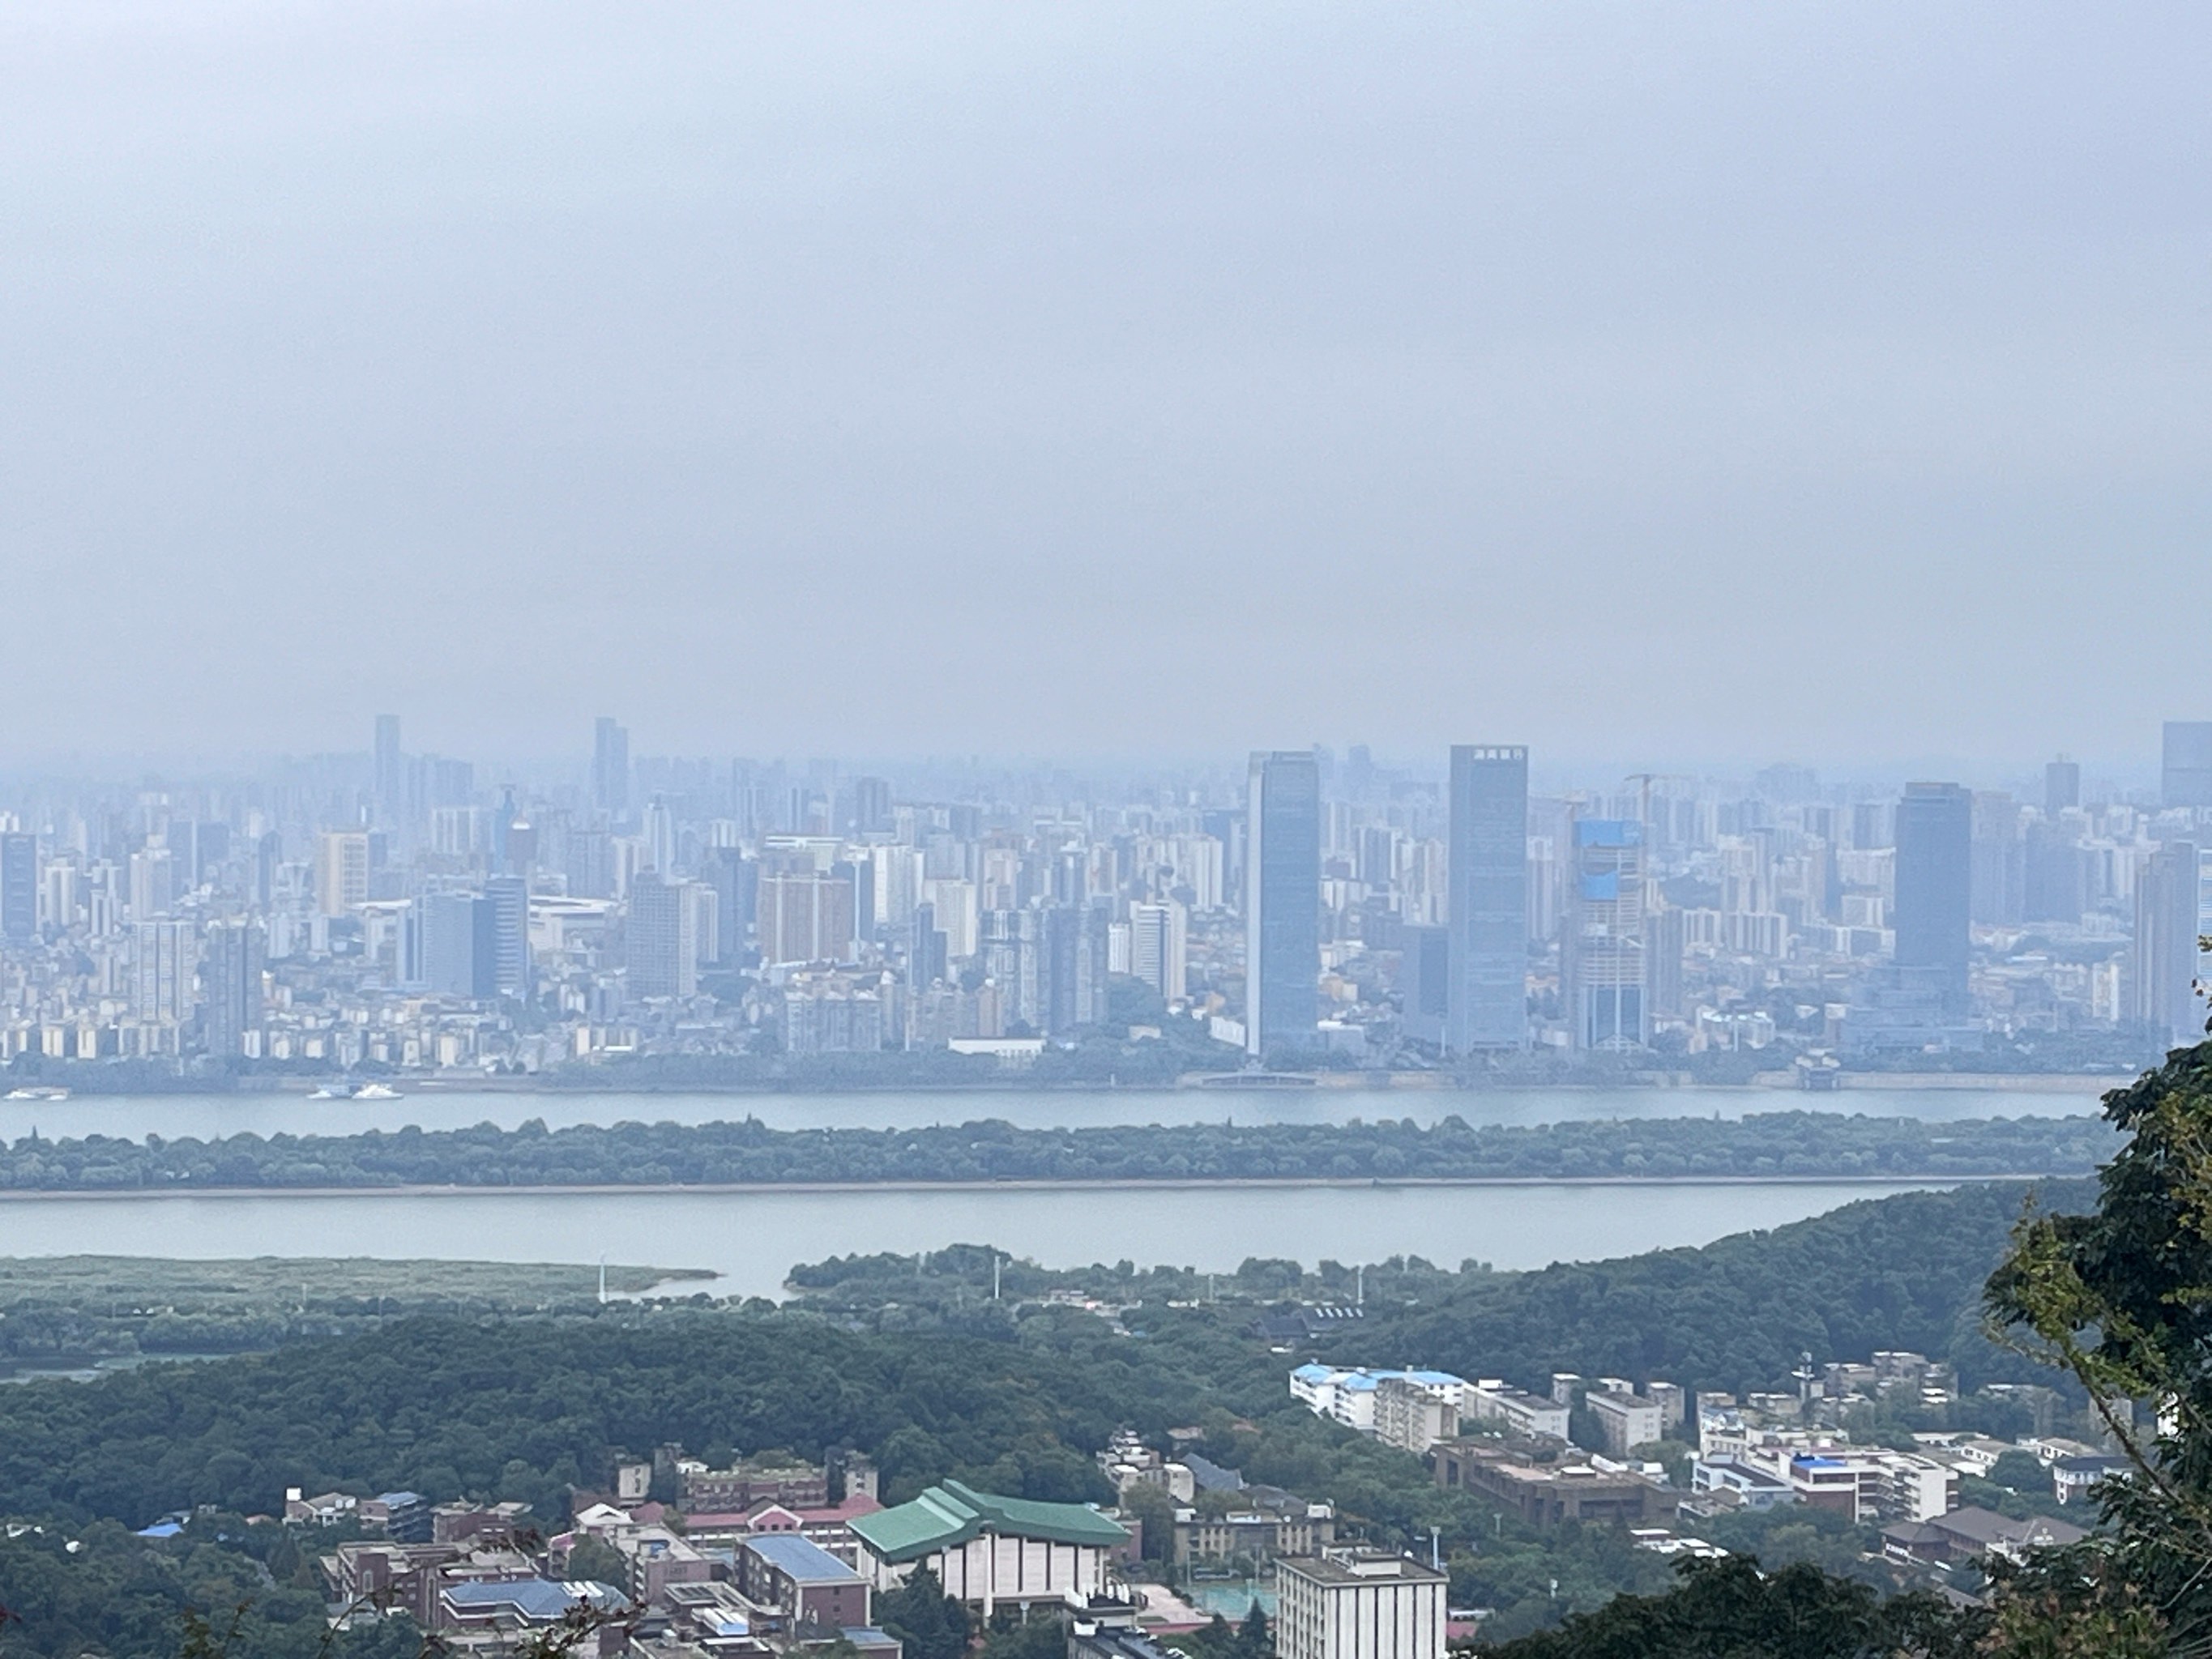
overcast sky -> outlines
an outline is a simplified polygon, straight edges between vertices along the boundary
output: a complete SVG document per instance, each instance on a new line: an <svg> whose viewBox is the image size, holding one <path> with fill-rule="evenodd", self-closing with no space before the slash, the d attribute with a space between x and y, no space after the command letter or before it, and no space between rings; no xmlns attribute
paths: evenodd
<svg viewBox="0 0 2212 1659"><path fill-rule="evenodd" d="M0 10L0 756L365 747L371 712L399 711L413 748L581 749L592 714L621 714L641 752L1188 754L1365 738L1381 750L1521 739L1554 757L2148 758L2161 717L2212 716L2212 374L2211 8L2023 4L1099 6L71 3Z"/></svg>

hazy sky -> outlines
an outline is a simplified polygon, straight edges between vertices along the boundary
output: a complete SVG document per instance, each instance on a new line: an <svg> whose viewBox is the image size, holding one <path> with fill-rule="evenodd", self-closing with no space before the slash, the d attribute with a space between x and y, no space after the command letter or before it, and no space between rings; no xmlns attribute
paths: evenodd
<svg viewBox="0 0 2212 1659"><path fill-rule="evenodd" d="M2033 4L1164 6L96 4L0 9L0 752L364 747L371 711L401 712L412 747L581 748L591 714L621 714L640 751L1192 753L1363 738L1395 751L1458 738L1608 757L2149 756L2160 717L2211 716L2212 271L2212 8Z"/></svg>

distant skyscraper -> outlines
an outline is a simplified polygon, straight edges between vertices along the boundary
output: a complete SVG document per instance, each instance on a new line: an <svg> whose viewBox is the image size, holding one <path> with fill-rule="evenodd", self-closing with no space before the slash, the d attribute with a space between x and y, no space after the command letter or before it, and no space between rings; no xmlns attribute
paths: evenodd
<svg viewBox="0 0 2212 1659"><path fill-rule="evenodd" d="M625 816L629 806L630 774L628 731L611 717L601 716L596 721L592 781L593 805L617 820Z"/></svg>
<svg viewBox="0 0 2212 1659"><path fill-rule="evenodd" d="M2026 850L2021 830L2021 809L2011 793L1979 791L1973 795L1970 886L1972 921L1985 926L2013 925L2023 920L2026 890Z"/></svg>
<svg viewBox="0 0 2212 1659"><path fill-rule="evenodd" d="M1642 824L1632 820L1577 819L1572 824L1572 864L1570 873L1567 913L1562 932L1563 1001L1576 1048L1617 1051L1642 1046L1648 1037Z"/></svg>
<svg viewBox="0 0 2212 1659"><path fill-rule="evenodd" d="M499 951L497 912L490 899L471 893L441 892L428 894L416 901L421 914L422 976L427 988L434 993L477 1001L489 1000L498 994L497 970Z"/></svg>
<svg viewBox="0 0 2212 1659"><path fill-rule="evenodd" d="M2167 721L2163 726L2162 799L2167 808L2212 808L2212 721Z"/></svg>
<svg viewBox="0 0 2212 1659"><path fill-rule="evenodd" d="M173 908L176 884L175 865L173 854L166 846L149 845L131 854L129 865L129 893L133 921L149 921L166 915Z"/></svg>
<svg viewBox="0 0 2212 1659"><path fill-rule="evenodd" d="M368 900L369 866L369 836L360 831L325 831L319 837L316 871L316 899L320 912L326 916L341 916Z"/></svg>
<svg viewBox="0 0 2212 1659"><path fill-rule="evenodd" d="M1314 751L1262 751L1252 755L1249 776L1246 908L1246 1048L1253 1056L1310 1049L1316 1042L1318 1012L1321 809L1319 763Z"/></svg>
<svg viewBox="0 0 2212 1659"><path fill-rule="evenodd" d="M1400 929L1401 963L1398 982L1401 1005L1401 1030L1407 1038L1441 1048L1444 1044L1449 1008L1449 985L1450 930L1446 927L1413 926Z"/></svg>
<svg viewBox="0 0 2212 1659"><path fill-rule="evenodd" d="M1188 923L1184 906L1171 900L1156 903L1135 903L1129 906L1130 975L1152 986L1168 1001L1180 1000L1187 995Z"/></svg>
<svg viewBox="0 0 2212 1659"><path fill-rule="evenodd" d="M374 779L375 816L378 825L387 830L401 828L406 815L408 781L407 768L401 750L400 719L395 714L379 714L374 721Z"/></svg>
<svg viewBox="0 0 2212 1659"><path fill-rule="evenodd" d="M881 778L864 776L854 781L852 793L852 826L854 832L862 836L888 833L893 827L891 788L888 781Z"/></svg>
<svg viewBox="0 0 2212 1659"><path fill-rule="evenodd" d="M1966 1011L1972 904L1972 795L1955 783L1911 783L1898 805L1895 825L1894 906L1895 963L1901 969L1928 969L1939 975L1942 1000L1946 1012L1962 1016Z"/></svg>
<svg viewBox="0 0 2212 1659"><path fill-rule="evenodd" d="M2081 770L2079 763L2062 757L2047 763L2045 769L2045 815L2055 820L2062 811L2078 808L2081 804Z"/></svg>
<svg viewBox="0 0 2212 1659"><path fill-rule="evenodd" d="M1450 753L1448 850L1449 981L1445 1048L1455 1054L1523 1048L1526 1042L1528 790L1526 748L1456 745Z"/></svg>
<svg viewBox="0 0 2212 1659"><path fill-rule="evenodd" d="M217 923L208 930L199 972L205 995L202 1014L205 1048L210 1054L226 1059L244 1053L246 1033L258 1029L262 1016L262 981L264 955L264 934L259 924L245 920Z"/></svg>
<svg viewBox="0 0 2212 1659"><path fill-rule="evenodd" d="M31 832L11 831L0 834L0 937L15 944L29 941L37 933L39 873L37 836Z"/></svg>
<svg viewBox="0 0 2212 1659"><path fill-rule="evenodd" d="M854 957L855 885L848 873L789 870L760 876L757 885L756 927L762 960L768 963L851 961Z"/></svg>
<svg viewBox="0 0 2212 1659"><path fill-rule="evenodd" d="M133 945L133 1004L135 1014L142 1022L180 1026L189 1018L193 1006L198 952L194 928L189 921L158 920L139 922L135 928Z"/></svg>
<svg viewBox="0 0 2212 1659"><path fill-rule="evenodd" d="M647 872L633 878L629 893L626 940L630 992L640 998L689 997L696 993L698 947L696 932L698 908L690 898L692 884Z"/></svg>
<svg viewBox="0 0 2212 1659"><path fill-rule="evenodd" d="M528 896L526 879L519 876L496 877L486 881L483 896L493 910L493 988L498 994L519 998L527 997L530 986L528 939Z"/></svg>
<svg viewBox="0 0 2212 1659"><path fill-rule="evenodd" d="M2170 841L2145 860L2136 873L2130 1001L2130 1018L2161 1042L2184 1046L2205 1037L2206 1004L2194 985L2200 974L2199 949L2203 860L2196 843Z"/></svg>

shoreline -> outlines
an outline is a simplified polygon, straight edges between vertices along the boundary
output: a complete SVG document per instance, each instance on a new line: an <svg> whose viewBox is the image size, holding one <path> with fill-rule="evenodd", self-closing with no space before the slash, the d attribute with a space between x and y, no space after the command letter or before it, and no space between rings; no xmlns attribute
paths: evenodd
<svg viewBox="0 0 2212 1659"><path fill-rule="evenodd" d="M1552 1176L1264 1177L1115 1178L776 1182L764 1183L494 1185L425 1184L319 1187L160 1187L82 1188L0 1188L0 1203L90 1200L103 1201L410 1197L705 1196L822 1195L878 1192L908 1194L968 1192L1310 1190L1565 1188L1730 1188L1794 1186L1929 1187L2088 1179L2094 1170L2076 1173L2028 1172L1642 1176Z"/></svg>

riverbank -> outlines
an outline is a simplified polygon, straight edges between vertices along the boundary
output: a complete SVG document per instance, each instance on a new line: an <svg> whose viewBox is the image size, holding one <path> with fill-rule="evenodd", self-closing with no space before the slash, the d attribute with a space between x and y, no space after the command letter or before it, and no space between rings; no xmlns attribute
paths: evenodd
<svg viewBox="0 0 2212 1659"><path fill-rule="evenodd" d="M1240 1177L856 1181L841 1182L544 1184L524 1186L446 1184L317 1187L193 1187L115 1188L0 1188L0 1203L77 1200L137 1202L144 1200L585 1196L752 1196L821 1194L1097 1192L1420 1190L1460 1188L1713 1188L1793 1187L1944 1188L1970 1183L2024 1182L2081 1178L2081 1170L2048 1170L2038 1172L1887 1171L1875 1175L1833 1174L1651 1176L1540 1176L1362 1177Z"/></svg>

